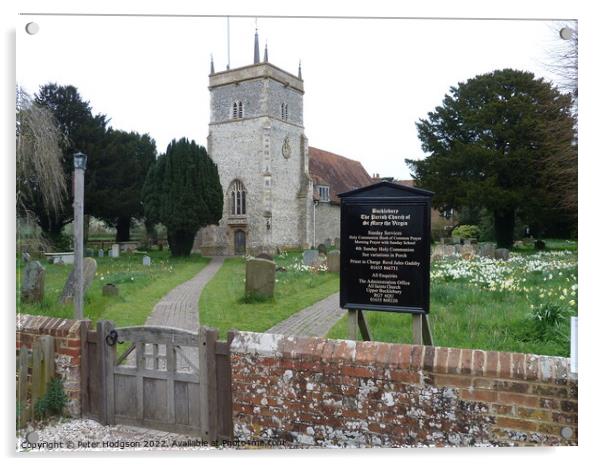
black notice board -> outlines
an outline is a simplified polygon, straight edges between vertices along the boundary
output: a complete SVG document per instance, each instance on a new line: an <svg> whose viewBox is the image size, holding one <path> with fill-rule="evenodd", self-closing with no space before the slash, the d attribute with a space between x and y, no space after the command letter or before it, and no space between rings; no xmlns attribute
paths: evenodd
<svg viewBox="0 0 602 466"><path fill-rule="evenodd" d="M382 182L338 195L341 200L341 258L340 307L348 309L375 310L421 314L427 314L429 310L430 268L430 224L432 192L388 182Z"/></svg>

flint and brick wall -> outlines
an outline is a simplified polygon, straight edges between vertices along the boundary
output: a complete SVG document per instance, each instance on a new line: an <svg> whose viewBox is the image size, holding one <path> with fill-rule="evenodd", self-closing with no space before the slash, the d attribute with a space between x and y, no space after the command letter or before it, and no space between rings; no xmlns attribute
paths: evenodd
<svg viewBox="0 0 602 466"><path fill-rule="evenodd" d="M22 314L16 316L16 350L24 346L31 350L33 342L43 335L54 336L55 364L56 373L62 377L66 394L69 398L68 411L71 416L79 417L81 413L81 393L80 378L81 356L81 321Z"/></svg>
<svg viewBox="0 0 602 466"><path fill-rule="evenodd" d="M291 446L499 446L524 445L577 445L577 381L569 372L568 359L526 354L424 346L333 340L309 337L291 337L241 332L232 342L231 351L234 436L240 440L281 439Z"/></svg>

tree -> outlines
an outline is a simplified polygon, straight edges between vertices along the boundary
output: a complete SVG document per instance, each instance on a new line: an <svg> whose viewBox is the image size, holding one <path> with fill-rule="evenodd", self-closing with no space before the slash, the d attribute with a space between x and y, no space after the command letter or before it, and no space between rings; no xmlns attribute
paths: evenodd
<svg viewBox="0 0 602 466"><path fill-rule="evenodd" d="M61 163L62 154L60 146L62 136L51 112L45 108L33 103L29 95L21 88L17 88L16 117L16 169L17 191L16 195L17 211L21 216L29 217L33 214L31 209L37 199L49 215L54 215L61 207L66 194L66 187L65 176Z"/></svg>
<svg viewBox="0 0 602 466"><path fill-rule="evenodd" d="M68 85L64 86L51 83L41 86L35 97L35 103L39 106L49 110L53 115L61 134L60 146L62 154L62 166L67 186L71 186L73 167L73 154L78 151L84 152L88 157L86 176L86 189L85 210L88 214L95 206L88 201L90 192L88 184L98 166L107 124L107 117L101 114L93 115L89 102L83 100L74 86ZM37 216L40 227L51 240L58 241L63 227L72 220L73 214L72 204L73 200L72 193L68 189L67 194L52 216L44 203L41 195L34 199L31 208Z"/></svg>
<svg viewBox="0 0 602 466"><path fill-rule="evenodd" d="M564 138L556 139L551 129L572 132L571 98L550 84L528 72L505 69L478 76L451 88L440 106L417 123L418 134L424 151L430 154L424 160L406 160L412 171L418 185L434 191L434 206L442 209L467 207L487 209L493 216L496 241L501 247L511 247L517 214L531 224L541 224L553 216L554 194L546 185L543 173L547 156L551 150L571 152L571 142Z"/></svg>
<svg viewBox="0 0 602 466"><path fill-rule="evenodd" d="M218 174L217 167L209 157L204 147L198 145L193 141L183 138L178 141L174 140L169 144L166 151L149 170L143 188L144 210L147 221L163 223L167 227L169 247L173 256L186 256L190 255L195 235L200 228L212 224L217 224L221 218L223 206L223 193Z"/></svg>
<svg viewBox="0 0 602 466"><path fill-rule="evenodd" d="M89 191L87 200L92 206L92 212L94 216L117 228L116 242L129 241L130 237L130 227L132 218L141 218L144 214L142 203L142 189L147 172L156 159L156 150L155 141L147 134L142 135L132 132L109 129L104 139L103 149L96 167L94 171L88 178L87 190Z"/></svg>

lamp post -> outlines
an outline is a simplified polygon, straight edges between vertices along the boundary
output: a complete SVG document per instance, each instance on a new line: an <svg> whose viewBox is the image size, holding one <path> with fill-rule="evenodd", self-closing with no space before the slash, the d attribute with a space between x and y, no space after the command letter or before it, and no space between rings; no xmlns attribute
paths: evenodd
<svg viewBox="0 0 602 466"><path fill-rule="evenodd" d="M80 152L76 152L73 157L74 167L73 177L74 203L73 202L74 212L73 234L74 238L74 276L75 280L74 299L74 318L79 320L83 319L83 246L83 223L84 201L84 173L86 168L87 156Z"/></svg>

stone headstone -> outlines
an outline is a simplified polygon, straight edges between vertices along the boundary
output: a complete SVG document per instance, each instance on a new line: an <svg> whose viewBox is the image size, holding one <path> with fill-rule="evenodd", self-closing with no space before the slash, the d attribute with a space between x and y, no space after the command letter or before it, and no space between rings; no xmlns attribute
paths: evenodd
<svg viewBox="0 0 602 466"><path fill-rule="evenodd" d="M462 244L462 238L455 236L454 236L451 238L452 242L451 244L457 245Z"/></svg>
<svg viewBox="0 0 602 466"><path fill-rule="evenodd" d="M119 244L113 244L111 250L111 257L119 257L120 253L120 248Z"/></svg>
<svg viewBox="0 0 602 466"><path fill-rule="evenodd" d="M476 247L471 244L467 243L462 246L462 247L460 251L460 254L462 258L466 260L470 260L474 258L477 252Z"/></svg>
<svg viewBox="0 0 602 466"><path fill-rule="evenodd" d="M496 247L495 243L481 243L479 246L479 255L482 257L491 258L495 258L495 251Z"/></svg>
<svg viewBox="0 0 602 466"><path fill-rule="evenodd" d="M23 279L21 289L21 298L23 302L42 302L44 295L44 284L45 270L39 261L29 261L26 266L23 273Z"/></svg>
<svg viewBox="0 0 602 466"><path fill-rule="evenodd" d="M431 262L443 259L444 255L444 246L441 244L435 244L431 251Z"/></svg>
<svg viewBox="0 0 602 466"><path fill-rule="evenodd" d="M110 248L107 253L108 257L112 257L112 251Z"/></svg>
<svg viewBox="0 0 602 466"><path fill-rule="evenodd" d="M151 257L147 255L144 255L142 261L143 266L150 266L151 264Z"/></svg>
<svg viewBox="0 0 602 466"><path fill-rule="evenodd" d="M332 250L328 252L327 257L327 267L329 272L333 272L338 273L340 272L340 251L338 250Z"/></svg>
<svg viewBox="0 0 602 466"><path fill-rule="evenodd" d="M454 244L453 243L453 239L449 237L444 237L446 238L442 238L442 240L443 244L448 245Z"/></svg>
<svg viewBox="0 0 602 466"><path fill-rule="evenodd" d="M118 287L114 284L109 283L109 284L104 285L102 289L102 295L105 296L115 296L119 295L119 291Z"/></svg>
<svg viewBox="0 0 602 466"><path fill-rule="evenodd" d="M466 243L471 244L478 244L478 240L475 238L469 238L465 240Z"/></svg>
<svg viewBox="0 0 602 466"><path fill-rule="evenodd" d="M29 262L31 259L31 255L27 252L26 251L22 253L22 260L25 262Z"/></svg>
<svg viewBox="0 0 602 466"><path fill-rule="evenodd" d="M263 259L271 261L273 261L273 257L269 254L264 252L265 253L259 253L261 254L257 255L257 258Z"/></svg>
<svg viewBox="0 0 602 466"><path fill-rule="evenodd" d="M322 243L318 245L318 250L319 254L326 255L327 253L327 248L325 244Z"/></svg>
<svg viewBox="0 0 602 466"><path fill-rule="evenodd" d="M340 238L336 237L334 240L334 246L336 249L340 249Z"/></svg>
<svg viewBox="0 0 602 466"><path fill-rule="evenodd" d="M324 243L327 248L330 247L331 247L332 243L330 238L327 238Z"/></svg>
<svg viewBox="0 0 602 466"><path fill-rule="evenodd" d="M92 258L86 257L83 262L83 290L84 294L90 286L96 273L97 265L96 261ZM64 287L61 295L59 298L59 304L64 305L73 301L75 282L74 268L69 275Z"/></svg>
<svg viewBox="0 0 602 466"><path fill-rule="evenodd" d="M102 248L98 250L98 257L104 257L104 251Z"/></svg>
<svg viewBox="0 0 602 466"><path fill-rule="evenodd" d="M245 296L250 297L254 297L269 298L273 297L275 284L275 262L264 259L255 258L247 261L246 264L246 273Z"/></svg>
<svg viewBox="0 0 602 466"><path fill-rule="evenodd" d="M319 254L318 250L310 249L312 250L305 250L303 254L303 264L305 265L312 266L317 262Z"/></svg>
<svg viewBox="0 0 602 466"><path fill-rule="evenodd" d="M509 258L509 250L504 248L499 248L495 250L495 259L496 259L507 261Z"/></svg>

